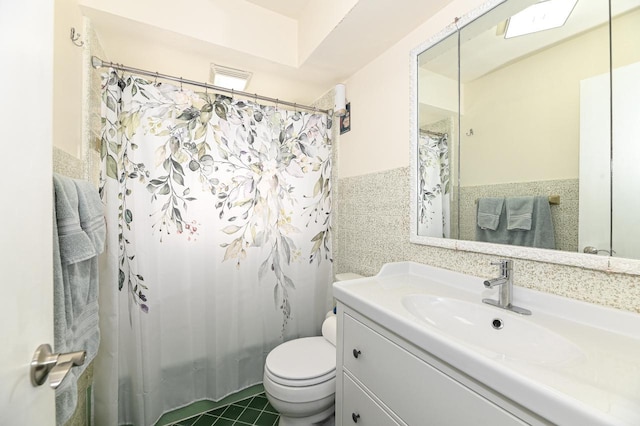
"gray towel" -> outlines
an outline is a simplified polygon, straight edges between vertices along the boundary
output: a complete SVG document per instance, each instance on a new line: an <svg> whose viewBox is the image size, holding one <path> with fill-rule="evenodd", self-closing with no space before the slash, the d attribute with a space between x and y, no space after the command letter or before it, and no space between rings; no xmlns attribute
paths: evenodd
<svg viewBox="0 0 640 426"><path fill-rule="evenodd" d="M507 230L531 230L532 222L532 217L534 202L534 197L529 196L527 197L511 197L506 199Z"/></svg>
<svg viewBox="0 0 640 426"><path fill-rule="evenodd" d="M53 241L54 267L54 351L60 353L85 350L87 354L84 366L74 367L56 390L56 421L59 426L65 424L74 411L77 403L77 380L97 353L100 337L98 326L98 274L97 255L103 251L106 234L102 204L96 190L88 182L78 181L55 174L53 180L55 206L54 211Z"/></svg>
<svg viewBox="0 0 640 426"><path fill-rule="evenodd" d="M555 249L555 238L550 206L549 207L548 197L538 196L533 199L532 221L531 230L507 230L507 220L502 220L496 230L481 229L480 227L476 227L476 241L542 248ZM506 202L502 212L506 215Z"/></svg>
<svg viewBox="0 0 640 426"><path fill-rule="evenodd" d="M500 221L500 216L503 209L504 198L481 198L478 200L477 217L477 225L482 229L495 230L498 228Z"/></svg>

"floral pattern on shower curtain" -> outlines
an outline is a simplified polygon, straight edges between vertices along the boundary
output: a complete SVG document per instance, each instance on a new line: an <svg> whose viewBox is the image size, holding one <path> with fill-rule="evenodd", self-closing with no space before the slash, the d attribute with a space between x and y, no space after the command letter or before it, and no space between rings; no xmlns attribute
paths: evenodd
<svg viewBox="0 0 640 426"><path fill-rule="evenodd" d="M267 352L279 343L293 337L316 334L330 302L331 264L331 159L330 122L324 114L290 111L211 93L198 93L167 84L155 84L137 76L120 76L112 71L103 80L102 184L100 193L105 201L109 236L108 259L102 272L108 321L102 332L108 346L99 366L112 384L96 390L97 408L119 423L151 424L165 411L202 399L219 399L230 393L262 381L262 368Z"/></svg>
<svg viewBox="0 0 640 426"><path fill-rule="evenodd" d="M420 134L418 142L418 234L422 236L449 238L450 234L450 174L448 140L448 135L434 136L427 134Z"/></svg>

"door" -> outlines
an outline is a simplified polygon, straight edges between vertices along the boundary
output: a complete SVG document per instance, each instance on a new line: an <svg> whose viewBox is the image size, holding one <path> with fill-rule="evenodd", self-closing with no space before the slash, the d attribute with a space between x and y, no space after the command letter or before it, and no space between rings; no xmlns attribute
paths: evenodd
<svg viewBox="0 0 640 426"><path fill-rule="evenodd" d="M612 236L614 256L625 258L640 259L640 228L637 223L640 212L640 197L638 197L638 184L640 180L640 142L640 106L638 101L640 97L640 61L615 69L613 75L613 188L613 201Z"/></svg>
<svg viewBox="0 0 640 426"><path fill-rule="evenodd" d="M586 247L593 247L603 255L608 255L610 247L611 204L610 199L611 166L610 159L610 105L609 74L603 74L580 81L580 141L579 204L579 232L578 251L583 252Z"/></svg>
<svg viewBox="0 0 640 426"><path fill-rule="evenodd" d="M46 385L35 388L30 383L29 366L34 350L42 343L53 343L52 236L52 83L53 39L53 0L26 0L22 1L0 0L0 108L0 138L1 154L0 195L2 199L0 209L0 284L2 291L0 299L0 425L34 425L51 426L55 424L54 391Z"/></svg>
<svg viewBox="0 0 640 426"><path fill-rule="evenodd" d="M638 243L640 236L637 217L640 210L640 199L637 195L637 184L640 180L640 146L637 142L640 128L638 100L640 96L640 62L613 69L613 146L609 144L610 137L609 112L609 74L603 74L581 81L580 156L579 250L582 251L588 245L600 250L600 254L608 255L611 241L614 256L626 258L640 259L640 247ZM609 160L613 152L613 163ZM613 164L613 174L609 173ZM611 211L616 212L612 218Z"/></svg>

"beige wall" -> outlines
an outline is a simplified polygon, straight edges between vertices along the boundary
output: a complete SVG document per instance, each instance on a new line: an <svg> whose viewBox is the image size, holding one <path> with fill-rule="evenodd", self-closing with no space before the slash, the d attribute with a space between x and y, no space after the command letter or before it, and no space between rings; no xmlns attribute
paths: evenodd
<svg viewBox="0 0 640 426"><path fill-rule="evenodd" d="M79 34L83 32L83 20L75 0L56 0L54 12L54 66L53 70L54 82L53 115L53 145L78 159L82 157L82 59L83 48L75 46L70 39L70 30L73 26Z"/></svg>
<svg viewBox="0 0 640 426"><path fill-rule="evenodd" d="M481 0L455 0L374 60L354 74L346 81L347 98L351 105L351 131L341 136L339 148L340 162L337 172L340 177L355 176L409 165L409 97L410 51L418 45L428 39L453 22L456 17L460 16L485 2Z"/></svg>
<svg viewBox="0 0 640 426"><path fill-rule="evenodd" d="M475 108L476 112L466 111L462 129L474 128L474 137L463 149L466 158L483 158L481 165L476 164L463 181L463 185L476 185L517 181L577 178L579 132L578 113L579 79L607 71L608 61L606 53L599 53L593 48L588 48L588 58L580 54L580 45L585 42L606 49L606 33L603 43L593 42L606 28L599 29L570 40L557 50L534 56L495 72L478 82L464 88L466 108ZM352 127L350 132L342 135L339 150L341 160L338 173L341 178L404 167L409 164L409 95L410 51L451 23L456 16L460 16L481 5L484 1L470 0L456 0L367 65L346 80L348 101L352 103L351 114ZM510 98L504 94L514 88L524 87L536 95L536 102L525 112L527 126L505 130L504 144L523 137L533 138L541 132L541 146L536 142L526 156L535 159L520 177L514 178L515 172L522 168L520 163L500 171L501 175L486 179L485 160L495 158L495 153L483 151L480 142L484 130L493 126L519 122L517 117L512 117L513 107L503 100ZM614 40L634 40L638 37L630 35L640 11L620 17L614 25ZM617 44L614 49L614 59L616 67L631 62L628 55L634 52L638 61L640 54L636 46L629 41L625 45ZM512 70L525 77L521 79L509 77L500 94L486 95L488 82L501 78ZM532 77L537 73L556 73L560 70L565 76L552 86L540 86L533 83L544 79ZM500 110L499 119L491 119L481 113L482 108ZM491 105L470 100L473 95L490 101ZM552 125L540 126L540 121L550 119ZM570 140L569 144L560 146L557 140ZM542 59L553 65L545 68ZM510 143L506 149L513 151L514 144ZM383 125L368 126L373 121ZM575 84L566 84L571 79ZM551 145L555 150L550 154ZM518 147L516 154L522 153Z"/></svg>
<svg viewBox="0 0 640 426"><path fill-rule="evenodd" d="M608 27L602 26L495 71L465 85L464 114L461 120L462 130L474 128L474 136L462 138L462 164L461 185L466 186L578 178L580 137L580 80L608 72L609 58ZM631 40L639 38L637 23L640 18L640 10L615 20L613 25L617 32L614 42L629 36ZM618 66L640 60L640 49L614 45ZM608 123L608 114L600 118ZM635 36L628 35L635 29Z"/></svg>

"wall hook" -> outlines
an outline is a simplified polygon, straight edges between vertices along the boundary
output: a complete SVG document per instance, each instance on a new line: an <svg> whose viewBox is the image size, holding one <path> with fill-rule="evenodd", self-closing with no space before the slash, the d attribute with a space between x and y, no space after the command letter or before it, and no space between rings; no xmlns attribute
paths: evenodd
<svg viewBox="0 0 640 426"><path fill-rule="evenodd" d="M472 128L470 128L468 132L465 133L467 137L468 136L473 136L474 134L474 132Z"/></svg>
<svg viewBox="0 0 640 426"><path fill-rule="evenodd" d="M70 38L71 40L76 46L81 47L85 44L84 43L83 41L79 41L81 37L81 34L77 33L74 27L71 27L70 34Z"/></svg>

